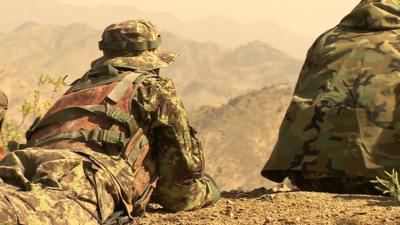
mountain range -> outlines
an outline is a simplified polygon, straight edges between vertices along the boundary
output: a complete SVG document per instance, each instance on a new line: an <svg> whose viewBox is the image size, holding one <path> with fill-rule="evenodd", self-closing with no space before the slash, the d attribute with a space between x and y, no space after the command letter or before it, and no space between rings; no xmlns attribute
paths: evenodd
<svg viewBox="0 0 400 225"><path fill-rule="evenodd" d="M179 19L173 15L168 13L143 11L133 7L125 6L112 6L108 5L93 7L87 7L60 3L53 0L0 0L0 6L2 17L0 21L0 31L8 31L14 29L22 24L30 21L43 24L50 24L67 25L73 23L85 23L97 29L103 29L111 23L123 20L138 18L142 18L150 20L156 23L160 29L177 34L184 38L197 41L211 41L226 47L233 48L245 43L252 41L261 41L270 44L296 58L303 59L307 49L311 44L312 38L296 33L284 28L273 21L264 20L246 24L226 17L216 15L184 21Z"/></svg>
<svg viewBox="0 0 400 225"><path fill-rule="evenodd" d="M235 190L240 189L251 190L257 187L264 186L270 186L272 183L261 177L260 173L262 168L269 156L275 144L279 128L292 94L292 86L285 84L279 84L263 88L263 89L250 92L232 99L225 105L218 107L203 107L191 113L194 126L197 130L203 143L206 155L206 167L209 173L212 174L222 190Z"/></svg>
<svg viewBox="0 0 400 225"><path fill-rule="evenodd" d="M162 48L174 50L180 54L176 62L162 71L163 75L172 78L188 109L192 109L204 105L210 105L217 106L227 102L231 98L249 91L261 88L265 86L283 82L294 82L301 65L300 61L264 43L256 41L245 44L233 49L225 48L215 43L209 42L199 42L185 39L171 33L163 33L164 40ZM11 31L0 33L0 80L3 89L10 97L12 103L17 104L21 102L23 97L29 94L30 89L37 80L40 74L69 75L67 81L71 82L81 76L89 67L91 61L101 56L101 52L96 48L102 32L84 24L72 24L67 26L55 25L42 25L34 23L26 23Z"/></svg>

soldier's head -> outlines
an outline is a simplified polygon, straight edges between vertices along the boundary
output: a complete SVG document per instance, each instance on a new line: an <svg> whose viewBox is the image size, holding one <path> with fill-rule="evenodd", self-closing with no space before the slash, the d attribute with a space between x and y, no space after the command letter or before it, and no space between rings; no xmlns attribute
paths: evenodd
<svg viewBox="0 0 400 225"><path fill-rule="evenodd" d="M8 107L8 101L7 97L4 93L0 91L0 129L1 131L2 124L4 120L5 114Z"/></svg>
<svg viewBox="0 0 400 225"><path fill-rule="evenodd" d="M92 62L92 67L108 64L117 67L122 67L141 70L152 70L168 66L172 62L174 61L177 55L176 53L161 51L158 49L161 42L161 37L156 26L151 22L139 19L140 20L130 20L110 25L104 31L102 35L102 39L99 43L99 49L103 51L104 56Z"/></svg>

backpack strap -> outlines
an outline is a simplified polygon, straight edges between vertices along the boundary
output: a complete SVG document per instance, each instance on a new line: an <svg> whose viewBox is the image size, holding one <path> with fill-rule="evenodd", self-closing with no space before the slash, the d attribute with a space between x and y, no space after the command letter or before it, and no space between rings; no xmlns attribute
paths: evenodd
<svg viewBox="0 0 400 225"><path fill-rule="evenodd" d="M108 144L115 144L123 148L127 142L127 138L123 132L118 132L110 130L95 129L91 130L81 129L78 131L64 132L48 137L42 139L37 141L32 147L38 147L45 144L56 141L69 140L78 140L86 142L98 142Z"/></svg>
<svg viewBox="0 0 400 225"><path fill-rule="evenodd" d="M116 87L114 87L112 91L108 94L106 98L110 100L114 103L117 103L123 96L129 88L132 83L134 82L136 83L135 88L135 93L138 86L136 82L140 77L145 77L145 75L144 74L134 73L132 72L127 75L118 83ZM139 85L141 83L140 81Z"/></svg>
<svg viewBox="0 0 400 225"><path fill-rule="evenodd" d="M123 79L118 70L114 67L110 65L106 65L102 66L90 69L83 77L75 81L71 84L72 87L68 90L71 92L79 91L85 89L103 85L113 82L119 81Z"/></svg>
<svg viewBox="0 0 400 225"><path fill-rule="evenodd" d="M134 135L138 128L135 119L132 115L125 112L117 108L112 108L107 104L105 105L92 105L80 106L68 107L61 110L50 115L43 120L36 124L32 131L47 126L74 119L81 117L88 113L96 114L99 115L103 115L127 128L129 132L129 136Z"/></svg>

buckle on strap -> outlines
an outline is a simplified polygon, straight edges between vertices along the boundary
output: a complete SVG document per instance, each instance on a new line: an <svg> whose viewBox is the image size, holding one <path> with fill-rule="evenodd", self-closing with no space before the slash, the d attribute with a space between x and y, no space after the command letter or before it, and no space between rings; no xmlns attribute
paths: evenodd
<svg viewBox="0 0 400 225"><path fill-rule="evenodd" d="M81 134L84 136L86 141L91 142L89 141L95 142L99 142L113 144L118 144L122 146L124 146L126 141L126 138L124 133L110 130L106 130L94 129L87 132L87 130L80 130Z"/></svg>

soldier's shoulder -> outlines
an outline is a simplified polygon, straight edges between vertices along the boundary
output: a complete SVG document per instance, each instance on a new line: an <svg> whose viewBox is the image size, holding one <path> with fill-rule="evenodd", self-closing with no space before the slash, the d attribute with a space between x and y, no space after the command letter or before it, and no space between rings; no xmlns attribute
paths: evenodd
<svg viewBox="0 0 400 225"><path fill-rule="evenodd" d="M162 91L162 90L175 89L172 79L164 76L154 75L146 75L142 83L142 85L148 88L155 90Z"/></svg>

